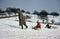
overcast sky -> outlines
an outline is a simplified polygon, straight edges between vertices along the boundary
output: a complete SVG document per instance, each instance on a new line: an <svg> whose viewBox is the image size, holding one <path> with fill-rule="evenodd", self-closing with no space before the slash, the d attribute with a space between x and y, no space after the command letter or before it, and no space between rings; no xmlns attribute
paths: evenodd
<svg viewBox="0 0 60 39"><path fill-rule="evenodd" d="M8 7L14 7L24 9L22 10L33 12L35 10L39 11L40 12L42 10L46 10L48 12L55 12L53 11L58 12L60 12L60 0L0 0L0 8L4 9Z"/></svg>

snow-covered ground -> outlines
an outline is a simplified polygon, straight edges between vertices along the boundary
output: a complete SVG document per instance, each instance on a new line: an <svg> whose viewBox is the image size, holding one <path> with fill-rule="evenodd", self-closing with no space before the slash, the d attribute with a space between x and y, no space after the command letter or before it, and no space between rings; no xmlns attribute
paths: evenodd
<svg viewBox="0 0 60 39"><path fill-rule="evenodd" d="M50 26L56 27L54 28L50 28L52 29L45 28L46 24L42 24L41 22L41 29L36 30L32 29L33 28L31 27L36 25L36 21L38 20L36 15L28 15L32 17L31 19L26 19L31 21L32 22L26 21L28 26L28 28L26 30L24 25L24 29L21 29L21 25L20 27L18 21L15 20L18 20L18 17L14 17L8 18L0 19L0 39L60 39L60 26L58 25L54 25L54 24ZM55 17L54 19L58 21L59 21L58 18L60 17L57 17L57 20ZM52 17L49 17L49 19L52 19ZM43 22L40 20L39 20L39 21Z"/></svg>

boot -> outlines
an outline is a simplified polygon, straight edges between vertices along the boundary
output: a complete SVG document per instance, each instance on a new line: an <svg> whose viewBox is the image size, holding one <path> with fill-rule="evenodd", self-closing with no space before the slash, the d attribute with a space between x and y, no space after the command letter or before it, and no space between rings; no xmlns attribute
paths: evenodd
<svg viewBox="0 0 60 39"><path fill-rule="evenodd" d="M25 29L29 27L25 24L23 24L27 27Z"/></svg>
<svg viewBox="0 0 60 39"><path fill-rule="evenodd" d="M28 28L28 26L25 27Z"/></svg>
<svg viewBox="0 0 60 39"><path fill-rule="evenodd" d="M22 28L20 29L23 29L23 26L21 26Z"/></svg>

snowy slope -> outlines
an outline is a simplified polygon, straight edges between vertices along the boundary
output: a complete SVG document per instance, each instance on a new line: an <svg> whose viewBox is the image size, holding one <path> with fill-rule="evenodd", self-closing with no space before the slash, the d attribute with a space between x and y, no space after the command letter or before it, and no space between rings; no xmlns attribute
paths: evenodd
<svg viewBox="0 0 60 39"><path fill-rule="evenodd" d="M53 28L51 29L45 28L45 25L47 24L42 24L41 22L42 27L41 25L41 29L36 30L32 29L33 28L31 27L36 25L36 21L38 20L36 15L29 15L33 18L30 19L26 19L31 21L33 22L30 22L26 21L28 26L28 28L26 30L24 25L24 29L21 29L21 28L18 23L19 22L14 20L18 20L18 17L14 17L2 19L0 19L0 39L60 39L60 26L58 25L50 25L57 28ZM40 21L41 21L41 20L40 19Z"/></svg>

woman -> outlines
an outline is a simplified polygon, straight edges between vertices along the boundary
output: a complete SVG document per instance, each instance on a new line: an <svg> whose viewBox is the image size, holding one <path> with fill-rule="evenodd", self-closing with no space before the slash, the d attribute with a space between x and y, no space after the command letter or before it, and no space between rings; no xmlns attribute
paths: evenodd
<svg viewBox="0 0 60 39"><path fill-rule="evenodd" d="M19 27L21 24L21 26L23 30L23 25L25 25L27 29L28 27L26 24L25 18L21 12L19 8L18 7L17 11L19 18Z"/></svg>

